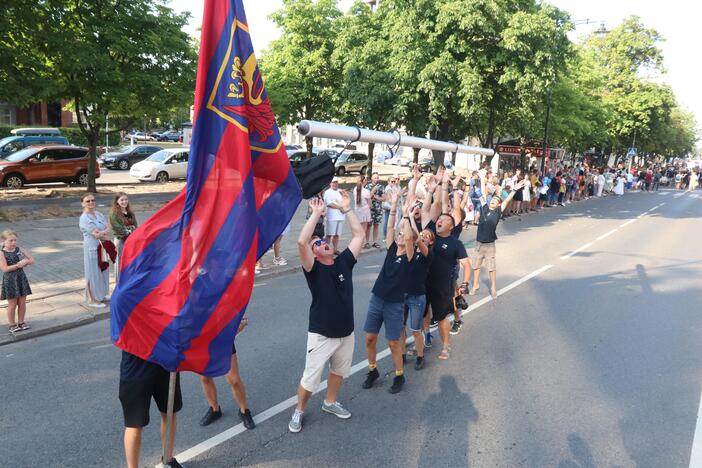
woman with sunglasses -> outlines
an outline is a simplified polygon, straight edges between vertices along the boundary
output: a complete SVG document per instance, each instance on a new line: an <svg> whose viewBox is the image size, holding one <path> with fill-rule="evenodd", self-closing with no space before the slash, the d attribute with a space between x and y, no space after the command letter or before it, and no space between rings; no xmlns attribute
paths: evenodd
<svg viewBox="0 0 702 468"><path fill-rule="evenodd" d="M110 232L107 221L104 215L96 210L96 200L93 193L88 193L82 196L81 201L83 212L79 220L79 227L83 236L84 262L84 267L86 282L86 295L89 307L100 308L106 308L104 301L109 291L109 267L102 271L98 264L98 249L100 242L109 240Z"/></svg>
<svg viewBox="0 0 702 468"><path fill-rule="evenodd" d="M405 294L409 264L414 256L414 243L415 235L410 224L409 207L405 205L401 206L403 217L396 235L395 220L398 208L399 191L392 191L390 195L391 206L386 237L387 253L382 267L371 293L364 329L366 333L365 347L368 356L369 370L363 385L363 389L370 389L380 376L377 366L377 341L381 326L385 326L385 336L391 351L395 374L394 380L389 392L394 394L400 392L405 382L403 362L403 347L400 342L403 326Z"/></svg>

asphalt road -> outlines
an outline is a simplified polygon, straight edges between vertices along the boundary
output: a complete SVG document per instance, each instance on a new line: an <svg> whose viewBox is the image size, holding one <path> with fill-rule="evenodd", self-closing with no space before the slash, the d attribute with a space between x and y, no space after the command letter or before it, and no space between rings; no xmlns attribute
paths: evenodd
<svg viewBox="0 0 702 468"><path fill-rule="evenodd" d="M590 468L595 467L689 467L702 381L702 317L699 313L702 291L699 234L702 230L702 195L664 192L588 201L501 223L498 233L498 300L487 300L486 274L479 295L472 297L463 332L452 338L451 360L437 361L437 349L429 352L425 369L417 373L408 365L406 390L395 396L387 392L392 377L386 375L374 389L362 390L364 352L362 327L370 290L382 261L382 255L364 256L354 270L357 344L353 361L360 370L346 380L339 399L354 415L346 422L320 412L321 394L312 398L301 434L287 432L290 409L266 411L293 396L303 368L309 295L301 274L280 277L256 286L249 309L250 326L237 340L241 372L254 414L271 416L253 431L245 431L203 451L191 448L240 423L224 379L217 379L225 417L205 429L197 424L207 408L196 375L183 375L184 410L180 413L176 452L186 452L191 467L267 466L433 466ZM0 465L9 467L60 466L119 466L123 464L120 408L117 396L119 352L109 344L107 321L0 348L0 370L3 399L0 405ZM160 457L156 410L152 407L152 425L147 428L142 449L143 466L154 466ZM382 375L392 370L387 357L378 363ZM475 238L472 229L463 238Z"/></svg>

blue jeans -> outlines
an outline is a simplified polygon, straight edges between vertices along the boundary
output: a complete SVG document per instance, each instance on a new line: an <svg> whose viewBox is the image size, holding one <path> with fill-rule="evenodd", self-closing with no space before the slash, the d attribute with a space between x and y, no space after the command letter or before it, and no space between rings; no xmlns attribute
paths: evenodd
<svg viewBox="0 0 702 468"><path fill-rule="evenodd" d="M387 340L399 340L403 326L404 312L404 302L388 302L371 293L366 320L364 327L364 331L371 334L378 334L384 322L385 325L385 336Z"/></svg>
<svg viewBox="0 0 702 468"><path fill-rule="evenodd" d="M409 327L411 332L421 331L422 329L424 314L426 307L426 295L414 295L406 294L404 306L408 313L409 317Z"/></svg>
<svg viewBox="0 0 702 468"><path fill-rule="evenodd" d="M554 192L549 189L548 196L548 203L551 204L555 204L557 199L558 193L556 192Z"/></svg>

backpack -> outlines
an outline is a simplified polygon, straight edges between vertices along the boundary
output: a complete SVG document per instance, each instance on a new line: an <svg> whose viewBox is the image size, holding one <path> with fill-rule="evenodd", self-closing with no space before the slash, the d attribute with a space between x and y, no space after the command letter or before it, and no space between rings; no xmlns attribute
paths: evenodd
<svg viewBox="0 0 702 468"><path fill-rule="evenodd" d="M303 198L308 199L317 194L330 184L335 174L335 165L333 160L326 154L319 154L307 159L301 161L293 170L303 193Z"/></svg>

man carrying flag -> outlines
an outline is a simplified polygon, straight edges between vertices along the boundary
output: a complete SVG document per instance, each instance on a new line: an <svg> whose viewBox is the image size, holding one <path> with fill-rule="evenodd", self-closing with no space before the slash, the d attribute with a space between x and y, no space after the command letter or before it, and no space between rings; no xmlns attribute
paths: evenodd
<svg viewBox="0 0 702 468"><path fill-rule="evenodd" d="M119 282L111 301L111 336L113 343L124 351L123 368L148 367L153 383L124 391L131 396L122 400L125 416L125 445L129 467L137 466L141 428L148 420L126 418L133 411L141 416L152 395L162 410L160 390L164 373L152 378L152 365L170 372L190 371L210 377L225 375L229 370L234 337L251 295L256 260L267 251L291 219L301 199L300 187L291 169L253 51L242 0L205 0L195 99L194 131L190 149L186 187L178 196L134 232L124 246ZM166 443L165 461L172 457ZM138 392L138 405L130 397ZM176 410L180 406L176 387Z"/></svg>

